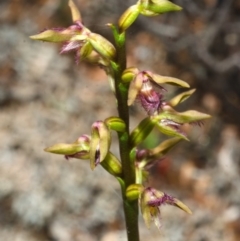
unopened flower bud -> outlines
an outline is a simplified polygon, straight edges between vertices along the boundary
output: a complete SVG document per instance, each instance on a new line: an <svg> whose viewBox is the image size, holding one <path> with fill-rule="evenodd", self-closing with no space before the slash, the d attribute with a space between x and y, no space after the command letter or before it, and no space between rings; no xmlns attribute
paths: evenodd
<svg viewBox="0 0 240 241"><path fill-rule="evenodd" d="M140 123L132 132L130 136L130 139L131 147L134 147L141 143L145 138L149 135L153 128L156 123L156 120L150 117L146 117L148 118L143 119Z"/></svg>
<svg viewBox="0 0 240 241"><path fill-rule="evenodd" d="M126 196L129 201L133 201L138 199L142 192L144 188L143 185L139 184L133 184L129 186L128 187L126 191Z"/></svg>
<svg viewBox="0 0 240 241"><path fill-rule="evenodd" d="M88 39L92 45L95 51L97 52L103 57L107 59L114 59L116 54L116 50L114 46L106 39L100 35L95 33L91 33L90 35L89 33L89 37Z"/></svg>
<svg viewBox="0 0 240 241"><path fill-rule="evenodd" d="M139 71L137 68L133 67L125 69L122 75L122 82L127 84L131 82L135 77Z"/></svg>
<svg viewBox="0 0 240 241"><path fill-rule="evenodd" d="M118 132L122 132L126 131L126 125L125 123L121 118L117 117L110 117L108 118L104 120L106 121L104 121L109 128L109 129L114 130Z"/></svg>
<svg viewBox="0 0 240 241"><path fill-rule="evenodd" d="M147 1L141 0L142 4L140 4L142 8L141 9L141 14L148 16L154 16L165 13L175 11L180 11L182 8L179 6L167 0L151 0Z"/></svg>
<svg viewBox="0 0 240 241"><path fill-rule="evenodd" d="M116 177L121 177L122 175L122 167L121 163L117 158L117 157L110 152L109 151L107 155L101 163L102 167L112 175Z"/></svg>
<svg viewBox="0 0 240 241"><path fill-rule="evenodd" d="M127 9L122 15L119 20L118 26L119 25L120 32L122 32L126 31L126 29L130 27L136 19L138 16L140 12L139 10L139 6L137 5L133 5Z"/></svg>

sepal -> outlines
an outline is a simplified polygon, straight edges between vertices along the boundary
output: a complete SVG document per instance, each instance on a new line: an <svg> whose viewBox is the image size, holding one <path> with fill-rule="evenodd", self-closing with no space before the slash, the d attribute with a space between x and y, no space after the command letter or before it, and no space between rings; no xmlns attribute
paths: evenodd
<svg viewBox="0 0 240 241"><path fill-rule="evenodd" d="M169 105L173 107L176 106L181 103L187 99L194 93L196 89L192 89L188 91L186 91L172 98L168 103Z"/></svg>
<svg viewBox="0 0 240 241"><path fill-rule="evenodd" d="M70 40L72 36L71 32L66 29L67 30L61 31L52 29L48 29L38 34L30 36L30 38L34 40L38 40L50 42L56 42L54 43L63 42Z"/></svg>
<svg viewBox="0 0 240 241"><path fill-rule="evenodd" d="M66 158L70 158L85 159L89 159L90 138L88 135L81 135L75 142L70 144L64 143L59 143L44 149L44 151L52 153L57 154L65 155Z"/></svg>
<svg viewBox="0 0 240 241"><path fill-rule="evenodd" d="M129 87L128 96L128 106L132 105L135 100L137 97L142 87L143 83L143 77L141 73L140 73L135 76L135 77L131 82Z"/></svg>
<svg viewBox="0 0 240 241"><path fill-rule="evenodd" d="M69 155L75 154L76 153L82 151L82 146L79 144L75 143L71 144L63 143L59 143L44 149L44 151L56 154Z"/></svg>
<svg viewBox="0 0 240 241"><path fill-rule="evenodd" d="M189 207L179 200L175 198L174 197L174 201L173 205L179 208L189 214L192 214L192 212L189 208Z"/></svg>
<svg viewBox="0 0 240 241"><path fill-rule="evenodd" d="M69 5L71 11L72 17L73 22L78 21L82 22L82 20L80 12L75 4L72 0L69 0L68 6Z"/></svg>
<svg viewBox="0 0 240 241"><path fill-rule="evenodd" d="M107 126L104 122L100 121L96 121L92 126L91 138L90 145L90 165L92 170L100 163L104 160L108 153L110 147L111 141L111 134Z"/></svg>
<svg viewBox="0 0 240 241"><path fill-rule="evenodd" d="M177 137L172 137L174 138L171 138L162 142L157 147L150 149L146 150L148 151L148 158L154 159L161 158L163 156L177 144L181 141L181 138Z"/></svg>
<svg viewBox="0 0 240 241"><path fill-rule="evenodd" d="M147 72L147 73L149 76L155 83L160 84L167 84L176 86L185 88L189 88L190 87L189 84L184 81L173 77L163 76L156 74L150 73L152 72Z"/></svg>

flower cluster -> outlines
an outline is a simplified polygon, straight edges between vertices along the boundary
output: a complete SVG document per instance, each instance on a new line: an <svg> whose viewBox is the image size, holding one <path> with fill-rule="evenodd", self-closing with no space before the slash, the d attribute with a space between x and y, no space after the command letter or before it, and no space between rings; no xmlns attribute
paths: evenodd
<svg viewBox="0 0 240 241"><path fill-rule="evenodd" d="M44 149L48 152L64 155L66 159L74 158L88 160L93 171L96 166L100 165L117 179L121 185L124 202L130 206L138 201L144 219L148 227L152 221L160 228L160 207L165 204L176 206L190 214L190 209L179 200L167 194L146 185L146 181L148 177L148 167L153 165L155 161L159 160L182 139L188 140L186 135L180 127L187 123L200 123L211 116L194 110L179 112L173 108L184 101L194 93L194 89L185 91L170 100L165 100L164 95L169 84L182 88L191 87L185 81L175 78L156 74L148 70L140 70L134 67L126 68L125 39L125 32L133 23L140 14L146 16L155 16L166 12L182 10L181 8L167 0L140 0L126 10L120 18L117 27L112 24L108 24L112 29L115 41L115 46L99 34L91 32L82 22L81 15L72 0L68 2L72 13L73 24L66 28L51 28L31 37L32 39L58 43L62 43L61 53L66 53L72 51L76 52L76 63L80 60L89 61L94 64L101 65L109 77L111 86L114 91L118 105L119 117L110 117L103 120L95 121L92 126L90 135L86 134L82 135L74 142L70 144L60 143ZM148 115L129 133L129 123L128 108L136 101L140 103ZM172 137L164 141L154 148L150 149L140 148L140 144L146 139L155 126L163 134ZM112 139L112 131L117 131L119 139L121 160L110 151ZM125 214L130 210L126 207Z"/></svg>

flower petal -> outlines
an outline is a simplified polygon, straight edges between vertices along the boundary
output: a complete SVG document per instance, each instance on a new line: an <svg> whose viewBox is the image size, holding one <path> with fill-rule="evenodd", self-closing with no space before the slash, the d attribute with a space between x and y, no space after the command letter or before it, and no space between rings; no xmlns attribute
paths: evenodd
<svg viewBox="0 0 240 241"><path fill-rule="evenodd" d="M189 84L182 80L176 78L164 76L159 75L155 74L153 74L149 77L153 78L151 79L158 84L167 84L181 87L188 88L190 87Z"/></svg>
<svg viewBox="0 0 240 241"><path fill-rule="evenodd" d="M132 105L136 98L138 94L141 89L143 84L143 80L142 73L140 73L136 75L135 79L131 81L129 88L128 95L128 106Z"/></svg>
<svg viewBox="0 0 240 241"><path fill-rule="evenodd" d="M67 41L71 39L72 35L71 33L63 33L63 31L54 30L48 29L50 30L46 30L38 34L30 36L31 39L36 40L40 40L50 42L63 42Z"/></svg>
<svg viewBox="0 0 240 241"><path fill-rule="evenodd" d="M174 107L175 106L179 104L187 99L194 93L196 89L192 89L188 91L186 91L176 96L169 101L168 104Z"/></svg>
<svg viewBox="0 0 240 241"><path fill-rule="evenodd" d="M69 3L68 4L71 10L72 16L72 18L73 22L78 21L82 22L82 20L80 12L73 1L71 0L69 0Z"/></svg>

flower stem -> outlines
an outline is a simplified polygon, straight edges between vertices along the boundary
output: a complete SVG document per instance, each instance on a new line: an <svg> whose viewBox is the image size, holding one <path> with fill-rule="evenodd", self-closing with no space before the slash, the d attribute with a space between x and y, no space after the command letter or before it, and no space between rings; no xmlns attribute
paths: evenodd
<svg viewBox="0 0 240 241"><path fill-rule="evenodd" d="M117 52L117 57L116 61L117 67L114 71L116 96L118 105L118 113L120 118L123 119L126 125L126 132L119 134L119 143L120 155L122 164L123 172L123 180L125 185L121 186L122 190L123 206L125 215L125 219L128 241L139 241L138 218L138 200L129 202L126 198L126 188L130 185L135 183L135 172L134 163L130 161L129 125L129 108L127 104L128 94L128 87L122 84L121 81L122 72L126 69L126 46L125 33L117 34L116 35L116 31L114 35L115 39Z"/></svg>

